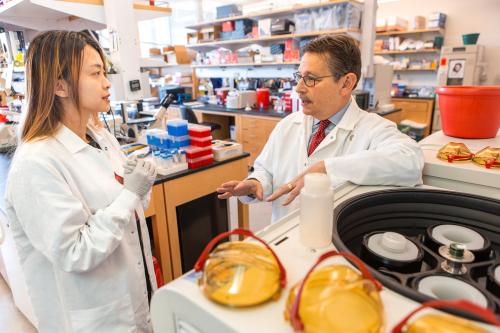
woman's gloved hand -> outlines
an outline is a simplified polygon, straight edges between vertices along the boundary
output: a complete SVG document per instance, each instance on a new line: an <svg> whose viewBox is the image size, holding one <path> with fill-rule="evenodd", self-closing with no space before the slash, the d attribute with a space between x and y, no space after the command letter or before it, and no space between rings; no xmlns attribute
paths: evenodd
<svg viewBox="0 0 500 333"><path fill-rule="evenodd" d="M130 191L137 194L141 198L145 196L151 188L156 178L157 173L155 165L148 161L141 159L134 159L128 159L124 166L124 187Z"/></svg>

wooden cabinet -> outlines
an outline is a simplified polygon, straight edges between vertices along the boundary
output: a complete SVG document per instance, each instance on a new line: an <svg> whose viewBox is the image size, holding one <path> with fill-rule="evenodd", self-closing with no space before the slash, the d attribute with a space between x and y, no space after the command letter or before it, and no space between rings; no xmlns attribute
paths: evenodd
<svg viewBox="0 0 500 333"><path fill-rule="evenodd" d="M434 100L417 100L403 99L393 98L392 101L396 108L401 108L402 110L401 120L408 119L416 122L423 123L427 125L424 135L425 136L429 135L431 128L434 104Z"/></svg>
<svg viewBox="0 0 500 333"><path fill-rule="evenodd" d="M393 123L399 124L402 119L402 111L398 111L390 113L382 116L385 118L389 120L395 122Z"/></svg>
<svg viewBox="0 0 500 333"><path fill-rule="evenodd" d="M249 165L253 165L255 160L262 150L275 126L282 119L274 119L267 117L239 116L236 118L237 136L237 141L243 144L243 151L250 153Z"/></svg>

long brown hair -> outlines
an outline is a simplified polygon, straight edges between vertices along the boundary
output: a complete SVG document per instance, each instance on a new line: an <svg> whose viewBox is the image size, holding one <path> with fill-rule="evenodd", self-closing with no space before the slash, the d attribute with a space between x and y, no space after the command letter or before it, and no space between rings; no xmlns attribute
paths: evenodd
<svg viewBox="0 0 500 333"><path fill-rule="evenodd" d="M78 84L83 58L83 51L86 45L93 47L99 54L106 69L105 57L98 43L87 32L61 31L47 31L36 36L30 44L27 55L26 69L27 77L27 99L28 103L27 112L23 122L21 133L21 141L26 142L52 136L58 128L61 122L63 109L60 99L55 94L56 87L58 80L64 80L69 85L69 97L79 110L80 104L78 89ZM93 123L99 122L97 118L92 118Z"/></svg>

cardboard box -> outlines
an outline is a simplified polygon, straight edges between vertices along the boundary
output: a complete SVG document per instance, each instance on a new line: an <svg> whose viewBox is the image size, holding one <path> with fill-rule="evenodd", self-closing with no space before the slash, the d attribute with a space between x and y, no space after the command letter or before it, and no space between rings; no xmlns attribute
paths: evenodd
<svg viewBox="0 0 500 333"><path fill-rule="evenodd" d="M416 30L421 29L425 29L426 25L426 20L424 16L415 16L413 21L412 28L412 29Z"/></svg>
<svg viewBox="0 0 500 333"><path fill-rule="evenodd" d="M197 44L201 38L201 34L197 32L192 32L194 33L187 33L187 43L190 44Z"/></svg>
<svg viewBox="0 0 500 333"><path fill-rule="evenodd" d="M7 103L7 93L6 95L5 91L0 91L0 106L5 106L9 105Z"/></svg>
<svg viewBox="0 0 500 333"><path fill-rule="evenodd" d="M384 44L384 40L380 39L376 39L378 40L375 40L374 45L374 50L375 52L382 51L383 49Z"/></svg>
<svg viewBox="0 0 500 333"><path fill-rule="evenodd" d="M186 48L185 46L181 45L176 45L174 46L173 47L173 51L170 51L166 52L165 56L165 60L167 63L174 64L191 64L191 63L196 57L196 52L192 50Z"/></svg>
<svg viewBox="0 0 500 333"><path fill-rule="evenodd" d="M165 46L167 47L163 47L162 50L162 54L166 54L167 52L174 51L174 47L172 46Z"/></svg>
<svg viewBox="0 0 500 333"><path fill-rule="evenodd" d="M158 97L159 95L159 91L158 86L152 86L151 89L151 96L154 97Z"/></svg>
<svg viewBox="0 0 500 333"><path fill-rule="evenodd" d="M162 54L162 50L159 48L150 48L149 51L149 55L152 56L161 56Z"/></svg>
<svg viewBox="0 0 500 333"><path fill-rule="evenodd" d="M205 42L217 40L220 38L221 31L222 29L221 25L215 25L213 26L201 29L199 33L200 33L200 40L201 42Z"/></svg>

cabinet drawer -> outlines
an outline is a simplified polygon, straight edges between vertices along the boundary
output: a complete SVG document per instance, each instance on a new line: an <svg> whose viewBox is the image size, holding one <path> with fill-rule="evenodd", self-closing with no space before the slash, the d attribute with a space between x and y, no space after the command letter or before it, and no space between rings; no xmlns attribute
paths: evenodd
<svg viewBox="0 0 500 333"><path fill-rule="evenodd" d="M244 151L251 154L249 161L250 165L253 165L254 160L258 157L266 143L273 129L279 121L279 119L276 120L272 119L264 119L245 116L241 116L241 123L240 136Z"/></svg>
<svg viewBox="0 0 500 333"><path fill-rule="evenodd" d="M414 100L410 101L406 100L401 100L393 99L392 101L397 108L401 108L402 110L401 120L406 119L425 124L428 125L424 133L424 136L429 134L431 125L433 109L433 100Z"/></svg>
<svg viewBox="0 0 500 333"><path fill-rule="evenodd" d="M266 131L272 131L276 125L278 121L274 120L261 119L257 118L249 117L242 117L242 129L245 130L262 129Z"/></svg>

